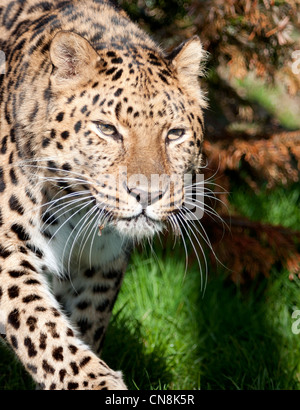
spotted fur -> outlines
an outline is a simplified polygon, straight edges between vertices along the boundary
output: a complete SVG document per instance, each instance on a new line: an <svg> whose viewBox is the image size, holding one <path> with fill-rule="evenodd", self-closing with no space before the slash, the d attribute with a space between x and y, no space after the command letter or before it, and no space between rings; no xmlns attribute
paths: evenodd
<svg viewBox="0 0 300 410"><path fill-rule="evenodd" d="M121 373L113 371L98 357L114 303L120 288L132 246L135 241L150 236L163 229L165 222L182 206L183 190L171 189L171 200L166 200L167 176L176 175L182 178L185 173L199 169L201 157L204 99L198 83L198 78L203 52L199 39L194 37L167 55L121 11L105 0L55 0L49 1L27 0L5 1L0 4L0 49L6 54L6 73L0 76L0 316L4 323L7 340L27 370L42 389L126 389ZM162 177L159 187L150 192L132 177L139 175L149 178L154 174ZM121 182L115 187L116 178ZM51 286L47 279L51 275Z"/></svg>

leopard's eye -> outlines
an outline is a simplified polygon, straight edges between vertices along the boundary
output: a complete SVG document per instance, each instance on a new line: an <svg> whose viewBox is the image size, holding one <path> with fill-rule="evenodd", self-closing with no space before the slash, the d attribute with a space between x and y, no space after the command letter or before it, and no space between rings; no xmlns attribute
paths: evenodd
<svg viewBox="0 0 300 410"><path fill-rule="evenodd" d="M117 136L118 132L116 128L112 125L99 122L95 122L96 126L98 130L99 131L106 136L111 136L113 137Z"/></svg>
<svg viewBox="0 0 300 410"><path fill-rule="evenodd" d="M186 129L171 129L168 133L167 137L167 141L169 141L169 142L178 140L184 136L186 131L184 130Z"/></svg>

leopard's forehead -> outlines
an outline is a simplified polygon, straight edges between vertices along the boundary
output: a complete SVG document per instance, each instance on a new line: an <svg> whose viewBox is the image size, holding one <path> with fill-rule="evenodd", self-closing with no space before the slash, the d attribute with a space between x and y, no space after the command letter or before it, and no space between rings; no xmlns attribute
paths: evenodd
<svg viewBox="0 0 300 410"><path fill-rule="evenodd" d="M125 93L130 94L135 97L136 102L138 98L142 101L147 101L160 102L161 96L170 100L170 96L176 96L183 95L180 85L175 73L172 69L170 62L154 50L140 47L129 47L125 49L113 48L116 46L107 46L105 50L98 51L101 61L100 68L96 76L86 84L84 89L100 90L104 93L113 95L116 99L121 96L124 98ZM92 94L83 94L79 93L79 97L87 96Z"/></svg>
<svg viewBox="0 0 300 410"><path fill-rule="evenodd" d="M66 92L63 96L64 101L62 105L65 112L73 118L79 112L85 115L86 119L98 120L97 116L115 120L127 127L132 128L137 126L146 128L150 126L167 126L174 122L184 122L184 115L190 123L199 111L199 101L186 93L176 75L169 60L155 50L145 47L130 46L125 48L114 45L110 45L103 49L98 50L101 61L101 67L96 76L86 87L85 85L74 93Z"/></svg>
<svg viewBox="0 0 300 410"><path fill-rule="evenodd" d="M145 85L148 83L152 83L156 84L160 83L169 85L172 75L171 64L167 59L156 50L151 49L145 46L128 46L124 49L112 44L111 48L108 44L105 51L100 51L99 54L109 68L102 70L107 74L115 74L111 77L113 82L119 79L123 73L136 80L136 86L141 85ZM121 68L122 74L120 71Z"/></svg>

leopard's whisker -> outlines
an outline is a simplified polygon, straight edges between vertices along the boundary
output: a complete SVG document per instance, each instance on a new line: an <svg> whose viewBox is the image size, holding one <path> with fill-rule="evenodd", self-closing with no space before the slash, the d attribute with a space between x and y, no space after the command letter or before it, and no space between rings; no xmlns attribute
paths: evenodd
<svg viewBox="0 0 300 410"><path fill-rule="evenodd" d="M198 202L197 203L193 202L185 201L185 204L192 206L193 206L199 209L203 212L209 215L214 221L218 221L218 220L222 223L223 229L223 233L225 230L225 226L230 232L230 227L226 222L219 214L219 213L205 203L204 205L202 202L200 206ZM188 209L187 206L186 209Z"/></svg>
<svg viewBox="0 0 300 410"><path fill-rule="evenodd" d="M82 206L82 203L77 204L76 206L76 204L71 207L71 209L68 209L64 211L60 214L59 215L56 219L51 221L51 223L47 224L44 223L43 225L43 229L40 229L40 232L44 233L45 232L48 230L51 225L55 225L55 221L60 220L58 219L65 217L63 216L68 215L71 213L69 212L74 212L75 210L81 206ZM48 226L45 226L46 225Z"/></svg>
<svg viewBox="0 0 300 410"><path fill-rule="evenodd" d="M53 207L47 208L43 214L42 215L42 221L47 214L49 214L49 216L44 222L40 229L42 232L45 225L49 226L53 224L54 223L65 214L69 212L74 209L74 205L83 201L90 198L90 196L86 196L78 199L74 199L70 201L69 201L63 205L59 204ZM55 208L59 208L58 210L53 213L52 212ZM62 210L67 209L67 210L61 214L60 213ZM53 217L58 214L58 216L57 217L53 219ZM47 222L51 220L52 222L48 224ZM50 214L50 209L51 210L51 214ZM81 204L77 205L80 206L80 205ZM70 209L68 209L68 208L72 208Z"/></svg>
<svg viewBox="0 0 300 410"><path fill-rule="evenodd" d="M68 257L67 272L64 268L64 275L67 275L69 279L71 285L73 289L75 294L77 294L77 290L74 285L72 278L71 271L70 266L71 268L71 262L70 260L72 256L73 251L73 247L76 242L76 238L74 238L72 246L70 250L69 251ZM91 212L93 208L84 215L76 225L71 231L68 237L63 250L62 257L62 262L65 269L65 252L69 241L74 231L75 233L77 227L84 218L84 220L89 217L89 213ZM76 236L81 233L80 232L82 226L81 226ZM84 225L84 221L83 224L81 225Z"/></svg>
<svg viewBox="0 0 300 410"><path fill-rule="evenodd" d="M228 208L224 201L212 195L210 195L206 193L187 193L186 192L185 197L190 198L194 198L198 196L212 199L214 201L218 202L222 204L222 206L226 207L228 211Z"/></svg>
<svg viewBox="0 0 300 410"><path fill-rule="evenodd" d="M49 240L48 242L48 246L50 244L53 239L54 239L57 234L74 216L80 212L85 208L91 204L94 200L92 200L87 203L86 203L73 214L72 214L62 223Z"/></svg>
<svg viewBox="0 0 300 410"><path fill-rule="evenodd" d="M201 237L208 247L212 253L217 262L222 265L226 270L228 268L220 261L215 252L212 245L210 240L203 226L200 221L201 220L197 220L198 223L203 232L203 233L198 229L194 220L190 219L189 218L189 223L191 223L194 227L195 229ZM185 211L189 212L193 217L193 213L187 208L183 207Z"/></svg>
<svg viewBox="0 0 300 410"><path fill-rule="evenodd" d="M205 242L209 247L213 253L214 254L215 254L211 244L210 242L205 240L205 239L201 233L197 228L196 224L195 223L192 219L186 218L182 211L180 211L181 216L184 220L193 236L195 239L199 247L203 257L205 265L205 274L204 287L203 284L203 279L201 263L192 241L191 242L198 261L198 265L201 273L201 289L204 293L205 292L208 274L208 266L205 252L197 236L193 230L193 228L195 229L204 240ZM183 209L188 212L193 216L193 214L189 209L185 208Z"/></svg>
<svg viewBox="0 0 300 410"><path fill-rule="evenodd" d="M193 206L199 209L203 212L209 213L209 214L213 215L221 220L221 222L223 222L222 219L216 210L205 203L201 201L192 199L189 201L187 200L186 199L184 203L188 205Z"/></svg>
<svg viewBox="0 0 300 410"><path fill-rule="evenodd" d="M80 219L70 233L64 247L62 260L64 260L65 251L70 239L75 231L76 234L68 253L68 262L67 267L69 276L71 277L71 260L73 252L74 247L77 241L77 239L80 235L82 231L82 229L85 225L89 217L93 212L96 207L97 209L97 205L94 205L88 212L84 214L82 218L80 218ZM79 230L78 228L79 225Z"/></svg>
<svg viewBox="0 0 300 410"><path fill-rule="evenodd" d="M37 177L42 180L43 183L47 182L51 182L64 183L67 181L75 182L79 182L78 183L74 185L79 185L79 183L82 183L86 185L92 185L92 183L91 182L81 178L81 179L77 177L66 177L62 176L58 177L52 177L40 175L37 176Z"/></svg>
<svg viewBox="0 0 300 410"><path fill-rule="evenodd" d="M193 241L189 233L189 229L190 227L188 221L185 217L180 208L178 208L179 214L177 214L178 218L181 220L183 229L188 237L191 244L194 252L196 256L200 272L201 278L201 289L203 292L203 272L202 267L198 253ZM205 263L205 270L207 276L208 268L205 254L201 245L198 239L192 230L190 229L190 231L193 235L203 255ZM187 227L185 225L186 223Z"/></svg>
<svg viewBox="0 0 300 410"><path fill-rule="evenodd" d="M224 193L225 192L219 191L213 191L209 189L203 187L203 188L196 187L196 189L193 189L193 187L187 189L185 189L186 193L186 194L198 196L206 195L210 195L211 198L215 198L216 195L220 194L220 195Z"/></svg>
<svg viewBox="0 0 300 410"><path fill-rule="evenodd" d="M89 254L89 259L90 269L92 269L92 253L94 242L97 232L100 232L97 229L100 223L100 218L97 218L91 230L92 232L94 231L93 235L92 235L90 247Z"/></svg>
<svg viewBox="0 0 300 410"><path fill-rule="evenodd" d="M167 219L171 227L174 238L173 245L172 249L174 249L177 243L177 237L179 236L178 231L175 224L174 223L174 222L170 216L169 214L167 217Z"/></svg>
<svg viewBox="0 0 300 410"><path fill-rule="evenodd" d="M56 204L60 201L64 201L67 198L71 197L71 195L77 196L85 194L90 191L81 191L82 192L71 193L60 198L56 199L55 198L58 194L55 195L51 201L38 205L35 206L25 211L24 215L26 215L29 213L33 213L38 211L41 210L47 206L52 204L52 205Z"/></svg>
<svg viewBox="0 0 300 410"><path fill-rule="evenodd" d="M72 175L82 181L85 181L85 183L89 183L82 176L82 174L80 173L69 170L59 168L55 168L48 166L36 165L27 163L17 162L19 163L15 163L7 165L6 164L6 168L32 168L38 170L48 170L54 173L55 172L60 172L61 174L65 174L69 176ZM32 177L37 177L41 179L43 178L47 179L48 178L56 179L65 178L62 176L48 175L48 176L35 173Z"/></svg>
<svg viewBox="0 0 300 410"><path fill-rule="evenodd" d="M170 215L170 217L173 221L176 227L176 232L177 230L180 234L180 238L181 237L185 252L185 269L184 276L186 275L188 267L188 252L187 247L184 236L180 227L180 224L178 220L177 221L178 215L176 214L172 214L174 215Z"/></svg>
<svg viewBox="0 0 300 410"><path fill-rule="evenodd" d="M98 224L100 223L101 215L102 211L103 213L103 208L101 211L100 209L100 215L98 215L98 212L95 212L95 214L92 218L86 225L84 229L83 228L84 233L82 237L81 242L79 246L78 255L78 272L79 270L81 265L81 261L84 250L89 239L93 231L92 229L89 229L92 224L94 226L95 221L98 219Z"/></svg>
<svg viewBox="0 0 300 410"><path fill-rule="evenodd" d="M57 172L57 171L68 174L73 174L78 176L82 178L82 174L78 172L71 170L64 169L51 167L52 166L38 165L34 164L37 162L51 161L52 160L54 161L58 159L55 157L48 157L46 158L29 160L25 160L12 163L12 164L7 165L7 167L28 167L40 169L44 169Z"/></svg>

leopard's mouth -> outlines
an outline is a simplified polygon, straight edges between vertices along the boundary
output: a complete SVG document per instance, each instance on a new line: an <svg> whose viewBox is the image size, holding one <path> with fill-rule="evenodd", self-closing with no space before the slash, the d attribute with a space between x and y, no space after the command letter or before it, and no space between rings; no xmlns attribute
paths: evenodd
<svg viewBox="0 0 300 410"><path fill-rule="evenodd" d="M155 219L149 216L144 208L139 214L134 216L130 216L126 217L127 216L118 217L117 219L120 221L134 221L143 220L150 223L156 223L157 221L157 219Z"/></svg>
<svg viewBox="0 0 300 410"><path fill-rule="evenodd" d="M147 215L145 211L142 211L141 213L135 216L129 217L118 217L112 220L109 224L113 226L117 230L120 235L131 238L137 240L141 240L145 238L153 237L157 233L161 232L164 227L163 221L155 220Z"/></svg>

